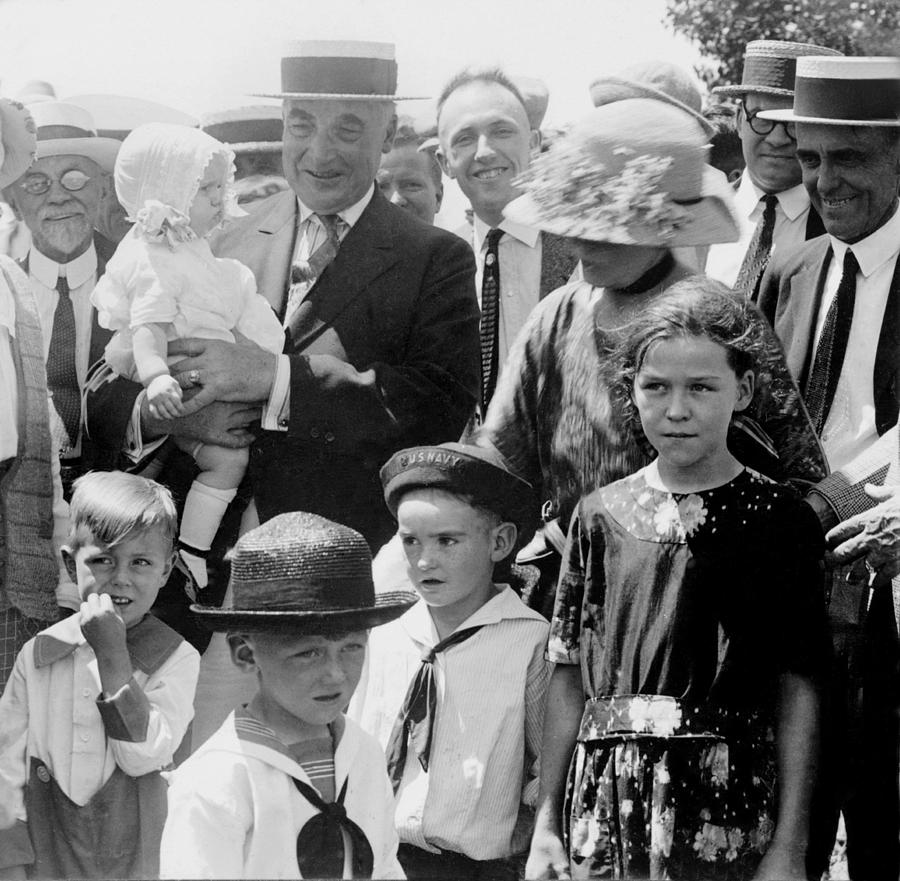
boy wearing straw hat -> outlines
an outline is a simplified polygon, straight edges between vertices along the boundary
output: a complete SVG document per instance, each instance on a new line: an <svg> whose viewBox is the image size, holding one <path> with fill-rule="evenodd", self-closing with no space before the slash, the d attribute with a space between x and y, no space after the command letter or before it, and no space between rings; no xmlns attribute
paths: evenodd
<svg viewBox="0 0 900 881"><path fill-rule="evenodd" d="M409 575L421 600L390 626L372 635L367 688L352 711L386 745L389 771L397 798L393 815L400 837L399 859L408 878L515 879L511 856L524 848L530 829L530 812L523 804L534 800L533 785L525 789L538 755L549 666L543 657L549 630L546 620L525 606L500 573L534 507L531 486L508 471L496 453L465 444L448 443L433 447L417 447L397 452L381 470L385 499L398 524L398 534L406 555Z"/></svg>
<svg viewBox="0 0 900 881"><path fill-rule="evenodd" d="M161 852L161 877L214 878L403 878L396 856L397 836L392 823L392 795L381 751L376 742L343 715L361 675L368 631L401 615L415 601L410 593L374 594L370 554L366 541L355 531L310 513L279 514L238 541L232 556L233 603L228 607L191 606L196 615L212 629L226 631L233 661L242 671L255 673L258 687L250 703L235 710L220 728L173 776Z"/></svg>
<svg viewBox="0 0 900 881"><path fill-rule="evenodd" d="M794 109L765 111L763 117L796 127L798 156L806 189L828 232L770 267L762 281L760 303L784 343L789 366L799 382L832 471L854 472L858 461L877 449L883 454L882 480L895 454L896 444L881 441L896 426L900 407L900 136L900 60L892 57L810 57L797 61ZM825 868L840 810L847 826L849 870L852 878L896 878L900 869L900 796L898 790L900 723L900 647L897 622L900 591L860 566L833 572L828 608L835 656L825 742L826 775L811 839L812 868ZM826 529L865 508L837 474L815 487L808 497Z"/></svg>

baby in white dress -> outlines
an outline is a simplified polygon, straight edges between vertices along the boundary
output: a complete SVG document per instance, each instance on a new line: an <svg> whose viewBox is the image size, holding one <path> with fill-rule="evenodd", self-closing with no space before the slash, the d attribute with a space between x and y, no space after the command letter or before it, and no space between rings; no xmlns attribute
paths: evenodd
<svg viewBox="0 0 900 881"><path fill-rule="evenodd" d="M206 236L230 217L243 216L231 191L234 175L233 153L224 145L200 130L178 125L149 124L138 127L122 143L114 173L117 197L135 226L118 247L91 296L100 324L115 331L105 353L106 361L117 374L136 379L145 386L150 413L158 418L176 418L183 410L181 386L169 370L167 343L178 338L196 337L254 344L280 355L284 344L283 329L268 302L258 293L252 271L237 260L216 258L211 251ZM228 506L235 495L248 465L248 451L200 443L174 435L175 444L191 454L201 470L186 497L179 539L182 556L200 587L208 584L205 557Z"/></svg>

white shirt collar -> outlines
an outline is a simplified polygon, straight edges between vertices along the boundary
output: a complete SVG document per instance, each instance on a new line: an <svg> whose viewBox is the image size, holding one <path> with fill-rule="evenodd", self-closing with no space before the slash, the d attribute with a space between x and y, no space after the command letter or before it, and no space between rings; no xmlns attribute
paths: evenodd
<svg viewBox="0 0 900 881"><path fill-rule="evenodd" d="M900 210L895 207L894 213L888 221L868 236L858 242L850 245L829 235L837 264L842 265L847 248L851 248L858 261L862 275L868 277L886 262L900 253Z"/></svg>
<svg viewBox="0 0 900 881"><path fill-rule="evenodd" d="M369 203L374 193L374 183L372 183L362 198L352 205L337 212L339 218L345 222L348 227L352 228L358 220ZM301 222L307 221L314 212L309 208L297 196L297 200Z"/></svg>
<svg viewBox="0 0 900 881"><path fill-rule="evenodd" d="M779 204L786 217L792 221L809 208L810 204L809 195L802 183L783 191L775 194ZM756 209L760 200L767 194L755 185L750 178L749 173L745 170L742 176L738 191L740 202L750 207L750 215Z"/></svg>
<svg viewBox="0 0 900 881"><path fill-rule="evenodd" d="M30 250L28 261L29 274L35 278L45 287L55 289L60 275L65 275L70 289L77 288L84 284L95 275L98 264L96 251L92 241L85 252L72 260L64 264L59 264L49 258L34 247ZM65 267L65 271L60 273L60 265Z"/></svg>
<svg viewBox="0 0 900 881"><path fill-rule="evenodd" d="M532 249L536 246L540 235L539 229L514 222L505 217L497 227ZM486 237L491 228L476 213L473 218L475 252L479 253L483 250Z"/></svg>

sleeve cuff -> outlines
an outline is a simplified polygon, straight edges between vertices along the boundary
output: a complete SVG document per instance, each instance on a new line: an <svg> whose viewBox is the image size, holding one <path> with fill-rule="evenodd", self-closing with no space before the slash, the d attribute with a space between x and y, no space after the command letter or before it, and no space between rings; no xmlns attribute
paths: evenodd
<svg viewBox="0 0 900 881"><path fill-rule="evenodd" d="M101 695L96 702L107 736L115 740L137 743L145 741L149 724L150 704L144 692L133 678L114 694L105 698Z"/></svg>
<svg viewBox="0 0 900 881"><path fill-rule="evenodd" d="M34 863L35 857L27 826L24 821L18 820L10 829L0 830L0 870L20 866L26 866Z"/></svg>
<svg viewBox="0 0 900 881"><path fill-rule="evenodd" d="M123 444L123 453L130 461L136 464L157 450L167 439L167 435L145 444L142 437L141 422L141 408L147 392L143 389L136 397L131 416L125 432Z"/></svg>
<svg viewBox="0 0 900 881"><path fill-rule="evenodd" d="M286 432L288 430L290 415L290 358L284 354L277 356L275 376L269 398L262 410L261 427L265 430Z"/></svg>

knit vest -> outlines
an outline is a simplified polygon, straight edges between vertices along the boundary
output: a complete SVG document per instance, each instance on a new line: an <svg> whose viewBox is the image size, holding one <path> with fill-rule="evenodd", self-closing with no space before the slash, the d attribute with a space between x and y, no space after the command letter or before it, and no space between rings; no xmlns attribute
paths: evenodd
<svg viewBox="0 0 900 881"><path fill-rule="evenodd" d="M57 620L56 586L60 575L53 545L53 487L51 473L51 447L45 367L41 331L30 285L17 267L5 258L0 258L0 271L14 298L16 319L15 339L11 341L11 350L16 371L18 390L18 441L17 456L0 483L0 609L14 607L25 616L47 621Z"/></svg>

